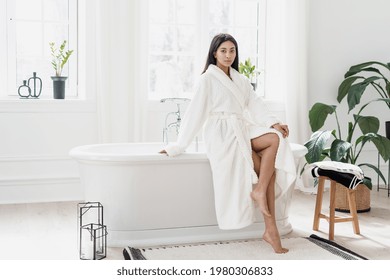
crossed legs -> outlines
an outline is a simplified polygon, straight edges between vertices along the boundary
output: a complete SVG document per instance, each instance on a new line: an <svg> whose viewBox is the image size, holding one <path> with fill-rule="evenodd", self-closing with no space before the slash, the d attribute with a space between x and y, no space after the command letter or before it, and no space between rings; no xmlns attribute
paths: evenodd
<svg viewBox="0 0 390 280"><path fill-rule="evenodd" d="M270 218L271 214L268 208L267 193L272 177L275 171L275 160L277 151L279 144L279 139L277 135L273 133L269 133L253 139L252 138L251 143L253 152L258 155L261 160L256 159L256 163L260 166L255 166L255 170L259 177L259 179L256 187L251 194L252 199L256 201L260 209L264 216L269 216Z"/></svg>
<svg viewBox="0 0 390 280"><path fill-rule="evenodd" d="M263 135L252 140L252 159L253 157L255 171L259 177L258 184L251 194L252 199L256 201L264 217L265 227L265 231L262 238L271 245L276 253L284 253L288 252L288 249L282 247L279 233L277 227L275 217L275 162L276 154L279 144L279 139L277 135L273 133Z"/></svg>

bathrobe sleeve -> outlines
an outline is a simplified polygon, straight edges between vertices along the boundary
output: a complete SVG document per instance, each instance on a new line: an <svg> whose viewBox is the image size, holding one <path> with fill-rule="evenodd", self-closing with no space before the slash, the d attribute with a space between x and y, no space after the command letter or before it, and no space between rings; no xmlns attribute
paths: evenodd
<svg viewBox="0 0 390 280"><path fill-rule="evenodd" d="M165 147L165 150L169 156L176 156L184 152L186 148L190 145L192 141L202 127L207 118L209 114L210 109L209 100L210 86L207 79L206 75L201 75L200 79L196 86L195 93L185 114L180 127L177 142L169 145Z"/></svg>
<svg viewBox="0 0 390 280"><path fill-rule="evenodd" d="M250 83L249 93L249 97L247 100L247 107L246 107L249 118L255 125L269 128L273 125L277 123L281 123L281 121L275 116L270 114L270 112L266 104L262 98L255 93L251 87Z"/></svg>

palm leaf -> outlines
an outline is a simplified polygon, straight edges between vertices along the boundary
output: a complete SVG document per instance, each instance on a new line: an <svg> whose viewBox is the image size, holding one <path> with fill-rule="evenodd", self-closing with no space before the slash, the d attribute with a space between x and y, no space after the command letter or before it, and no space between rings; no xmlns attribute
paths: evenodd
<svg viewBox="0 0 390 280"><path fill-rule="evenodd" d="M325 146L331 135L331 131L318 131L314 133L313 133L310 139L303 145L308 149L308 153L305 156L307 163L312 163L323 160L322 155L322 154L324 150Z"/></svg>
<svg viewBox="0 0 390 280"><path fill-rule="evenodd" d="M349 112L357 105L360 103L361 98L367 87L372 82L382 78L375 76L366 79L361 82L355 84L351 86L348 92L347 101L348 99Z"/></svg>
<svg viewBox="0 0 390 280"><path fill-rule="evenodd" d="M350 67L349 71L346 73L344 77L346 78L350 76L360 72L368 66L375 64L380 65L390 70L390 68L389 64L385 64L377 61L371 61L367 62L355 65Z"/></svg>
<svg viewBox="0 0 390 280"><path fill-rule="evenodd" d="M360 76L355 76L351 77L347 77L340 85L338 89L338 92L337 101L340 103L345 96L346 96L352 85L357 79L365 79L364 77Z"/></svg>
<svg viewBox="0 0 390 280"><path fill-rule="evenodd" d="M333 113L334 111L335 113L336 106L334 105L328 105L321 103L315 103L312 107L309 112L309 119L311 128L313 132L318 130L323 126L328 115Z"/></svg>
<svg viewBox="0 0 390 280"><path fill-rule="evenodd" d="M379 153L385 162L386 162L389 160L390 156L390 140L387 138L378 134L376 134L376 137L372 138L372 141L376 147Z"/></svg>
<svg viewBox="0 0 390 280"><path fill-rule="evenodd" d="M355 120L358 124L363 134L372 133L377 133L379 129L380 125L380 122L378 118L371 116L367 116L355 115L356 114L353 115Z"/></svg>
<svg viewBox="0 0 390 280"><path fill-rule="evenodd" d="M336 161L341 161L346 158L346 156L348 152L351 148L352 147L351 143L339 139L335 139L332 143L331 145L330 152L330 156L331 160Z"/></svg>
<svg viewBox="0 0 390 280"><path fill-rule="evenodd" d="M363 164L358 164L359 167L364 166L366 166L374 170L379 176L385 184L386 185L387 185L386 180L383 174L377 166L367 163L361 163Z"/></svg>

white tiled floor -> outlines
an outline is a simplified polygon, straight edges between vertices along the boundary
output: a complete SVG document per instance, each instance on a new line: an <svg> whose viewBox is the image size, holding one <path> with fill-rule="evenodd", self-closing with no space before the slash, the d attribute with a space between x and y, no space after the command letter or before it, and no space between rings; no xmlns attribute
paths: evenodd
<svg viewBox="0 0 390 280"><path fill-rule="evenodd" d="M36 259L44 260L51 259L57 260L78 259L77 238L77 202L61 202L57 203L22 204L0 205L0 259L5 260L25 259L29 260ZM367 213L359 213L361 235L354 235L351 223L336 224L336 241L341 244L371 259L390 259L390 200L387 196L387 192L383 190L378 192L375 190L371 192L371 211ZM293 231L283 238L298 236L308 236L313 233L326 238L327 222L322 220L320 226L320 232L312 232L313 211L316 196L311 194L305 194L299 191L294 191L290 214L290 221L293 226ZM122 252L123 248L108 248L107 259L116 260L123 259Z"/></svg>

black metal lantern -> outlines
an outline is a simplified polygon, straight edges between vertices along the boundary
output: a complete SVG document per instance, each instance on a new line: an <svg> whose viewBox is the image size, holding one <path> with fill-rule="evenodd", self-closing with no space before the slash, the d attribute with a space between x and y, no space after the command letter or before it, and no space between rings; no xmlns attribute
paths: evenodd
<svg viewBox="0 0 390 280"><path fill-rule="evenodd" d="M99 202L87 202L78 204L79 228L79 255L80 259L85 260L99 260L105 258L107 253L107 229L103 222L103 205Z"/></svg>

